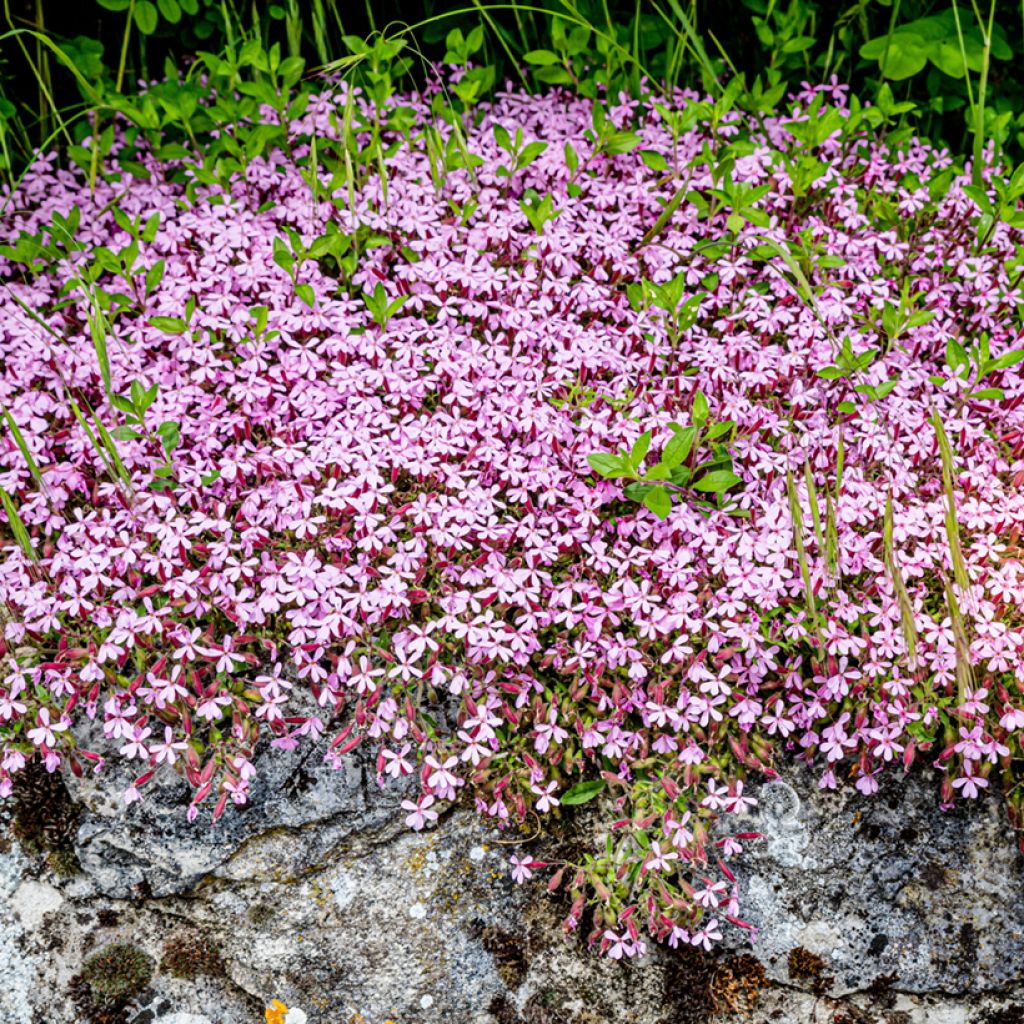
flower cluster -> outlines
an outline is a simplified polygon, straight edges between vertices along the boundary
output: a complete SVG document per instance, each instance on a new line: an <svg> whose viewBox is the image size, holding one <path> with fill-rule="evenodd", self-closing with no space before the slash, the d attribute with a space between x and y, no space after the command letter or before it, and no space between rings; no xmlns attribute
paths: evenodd
<svg viewBox="0 0 1024 1024"><path fill-rule="evenodd" d="M134 181L111 171L94 184L41 158L9 197L0 274L0 395L6 414L1 473L10 532L0 573L4 646L0 693L0 794L8 795L28 761L79 772L119 757L139 766L125 802L140 800L155 771L178 770L195 788L189 815L245 803L263 748L322 742L333 765L360 744L374 751L379 779L412 777L419 790L404 803L410 827L427 828L450 802L466 798L498 825L559 816L588 798L609 814L592 850L548 862L516 858L517 881L548 865L572 900L566 923L614 958L642 954L645 938L710 947L738 917L739 892L727 860L742 849L752 784L784 750L814 765L825 788L848 779L870 794L887 768L922 761L937 768L945 802L976 796L1020 760L1024 712L1024 384L1016 361L1020 231L989 215L946 154L908 137L889 144L838 87L806 92L778 116L722 115L692 94L639 105L623 97L601 107L563 95L501 95L453 132L425 97L392 97L382 113L341 85L323 90L288 126L290 149L261 152L219 178L186 155L133 154ZM635 457L650 467L695 416L696 396L731 432L719 439L740 482L710 502L681 486L662 519L592 472L587 457L651 439ZM356 186L325 157L352 107L360 147L382 130L388 153ZM357 254L351 272L330 253Z"/></svg>

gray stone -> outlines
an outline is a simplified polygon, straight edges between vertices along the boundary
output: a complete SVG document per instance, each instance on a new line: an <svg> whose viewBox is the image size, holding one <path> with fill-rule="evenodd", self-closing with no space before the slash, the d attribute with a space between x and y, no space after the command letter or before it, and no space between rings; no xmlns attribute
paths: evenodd
<svg viewBox="0 0 1024 1024"><path fill-rule="evenodd" d="M560 934L565 905L538 886L515 887L508 878L507 856L521 849L466 810L451 812L431 832L413 833L404 826L400 790L379 790L369 769L356 761L339 773L320 765L319 756L274 752L261 755L261 778L248 809L230 809L216 828L186 821L187 790L171 777L148 786L145 803L125 809L117 800L127 778L114 775L69 783L84 805L76 847L84 873L63 882L15 847L0 855L0 1021L4 1024L83 1024L67 987L88 952L110 941L133 941L158 961L168 938L186 935L220 947L224 973L185 980L160 971L135 1005L135 1024L254 1024L274 997L305 1010L311 1024L608 1024L696 1024L752 1007L752 1021L776 1024L1022 1024L1013 1014L1024 992L1024 896L1021 863L995 800L943 815L931 779L893 780L872 798L818 792L810 774L795 768L760 791L761 806L739 826L768 835L737 860L746 916L761 929L753 950L736 933L716 959L658 949L636 964L600 960ZM41 894L39 911L28 910L32 893ZM542 855L543 841L526 848Z"/></svg>
<svg viewBox="0 0 1024 1024"><path fill-rule="evenodd" d="M911 993L943 992L961 994L996 991L1024 981L1024 864L997 798L943 812L938 808L936 780L920 774L885 780L879 793L866 798L850 787L834 793L818 791L812 774L791 770L784 781L762 787L760 812L750 824L769 838L737 864L744 891L743 913L761 928L756 951L774 979L789 982L787 959L791 949L801 948L826 960L831 992L840 994L864 989L879 977L894 975L899 989Z"/></svg>

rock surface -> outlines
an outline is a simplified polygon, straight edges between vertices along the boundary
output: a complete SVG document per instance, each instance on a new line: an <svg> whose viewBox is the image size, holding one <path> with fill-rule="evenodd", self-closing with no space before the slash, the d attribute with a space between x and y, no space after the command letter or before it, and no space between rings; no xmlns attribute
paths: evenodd
<svg viewBox="0 0 1024 1024"><path fill-rule="evenodd" d="M761 806L744 827L769 835L739 860L745 915L761 929L753 949L739 938L715 958L656 949L641 962L622 964L599 960L560 936L561 904L538 887L513 887L506 872L511 846L469 812L452 812L430 833L406 830L398 790L381 790L357 762L338 774L309 756L273 754L249 807L227 815L215 829L185 822L185 789L169 777L131 809L119 806L117 777L70 783L83 806L73 841L82 872L59 879L43 855L29 855L9 840L0 854L0 1020L5 1024L88 1024L73 981L87 955L111 941L133 943L163 965L121 1018L134 1024L255 1024L273 997L305 1010L311 1024L692 1024L731 1019L797 1024L1024 1024L1024 868L995 801L942 815L931 783L921 778L889 782L876 797L818 792L808 774L795 770L761 790ZM168 948L190 950L193 978L173 977Z"/></svg>

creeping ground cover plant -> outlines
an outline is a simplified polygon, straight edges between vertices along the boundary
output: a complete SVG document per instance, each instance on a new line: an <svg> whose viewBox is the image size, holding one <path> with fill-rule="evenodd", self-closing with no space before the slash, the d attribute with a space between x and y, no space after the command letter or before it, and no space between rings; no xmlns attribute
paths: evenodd
<svg viewBox="0 0 1024 1024"><path fill-rule="evenodd" d="M216 819L246 796L268 751L317 743L334 766L358 747L375 758L379 781L405 780L407 824L428 829L456 801L472 802L486 819L551 835L578 804L597 822L589 843L545 860L545 839L511 859L517 882L539 874L567 894L565 926L614 959L640 954L650 940L712 948L729 926L745 927L731 861L754 838L744 816L783 757L802 759L824 786L876 791L881 775L918 766L933 774L944 806L1002 787L1013 823L1021 825L1024 710L1024 343L1019 315L1024 174L954 169L949 154L887 129L889 111L850 102L840 85L804 90L782 112L746 112L684 92L646 101L505 92L460 114L436 104L441 87L411 96L329 82L293 104L294 66L259 88L221 61L192 80L211 121L209 151L159 137L161 85L151 86L149 122L121 120L68 171L41 157L6 198L0 251L4 651L0 691L0 794L10 794L30 761L79 774L125 759L138 769L124 802L143 801L155 772L178 771L193 787L189 818Z"/></svg>

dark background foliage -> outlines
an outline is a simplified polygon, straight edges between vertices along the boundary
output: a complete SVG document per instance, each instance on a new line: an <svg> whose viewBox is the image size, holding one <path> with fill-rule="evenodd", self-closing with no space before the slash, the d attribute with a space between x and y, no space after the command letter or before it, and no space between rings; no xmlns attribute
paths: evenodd
<svg viewBox="0 0 1024 1024"><path fill-rule="evenodd" d="M958 151L969 152L982 112L983 136L1015 154L1024 139L1024 78L1018 72L1024 51L1024 0L972 0L955 7L951 0L538 0L490 3L485 0L107 0L6 0L7 27L0 68L0 125L8 167L53 132L53 105L62 109L81 101L81 87L34 32L45 33L99 90L131 91L139 80L151 80L187 67L196 51L215 51L254 35L265 45L277 41L288 55L302 54L310 71L350 53L352 38L413 29L407 38L418 53L407 74L421 77L427 61L443 61L451 53L446 41L455 29L467 40L476 26L483 28L481 45L466 55L472 64L493 67L496 84L512 79L532 87L586 84L588 71L607 58L607 39L614 38L634 60L610 83L636 90L641 80L636 64L658 79L707 90L738 75L748 84L793 86L838 77L869 103L888 85L896 101L914 101L916 124L921 133Z"/></svg>

